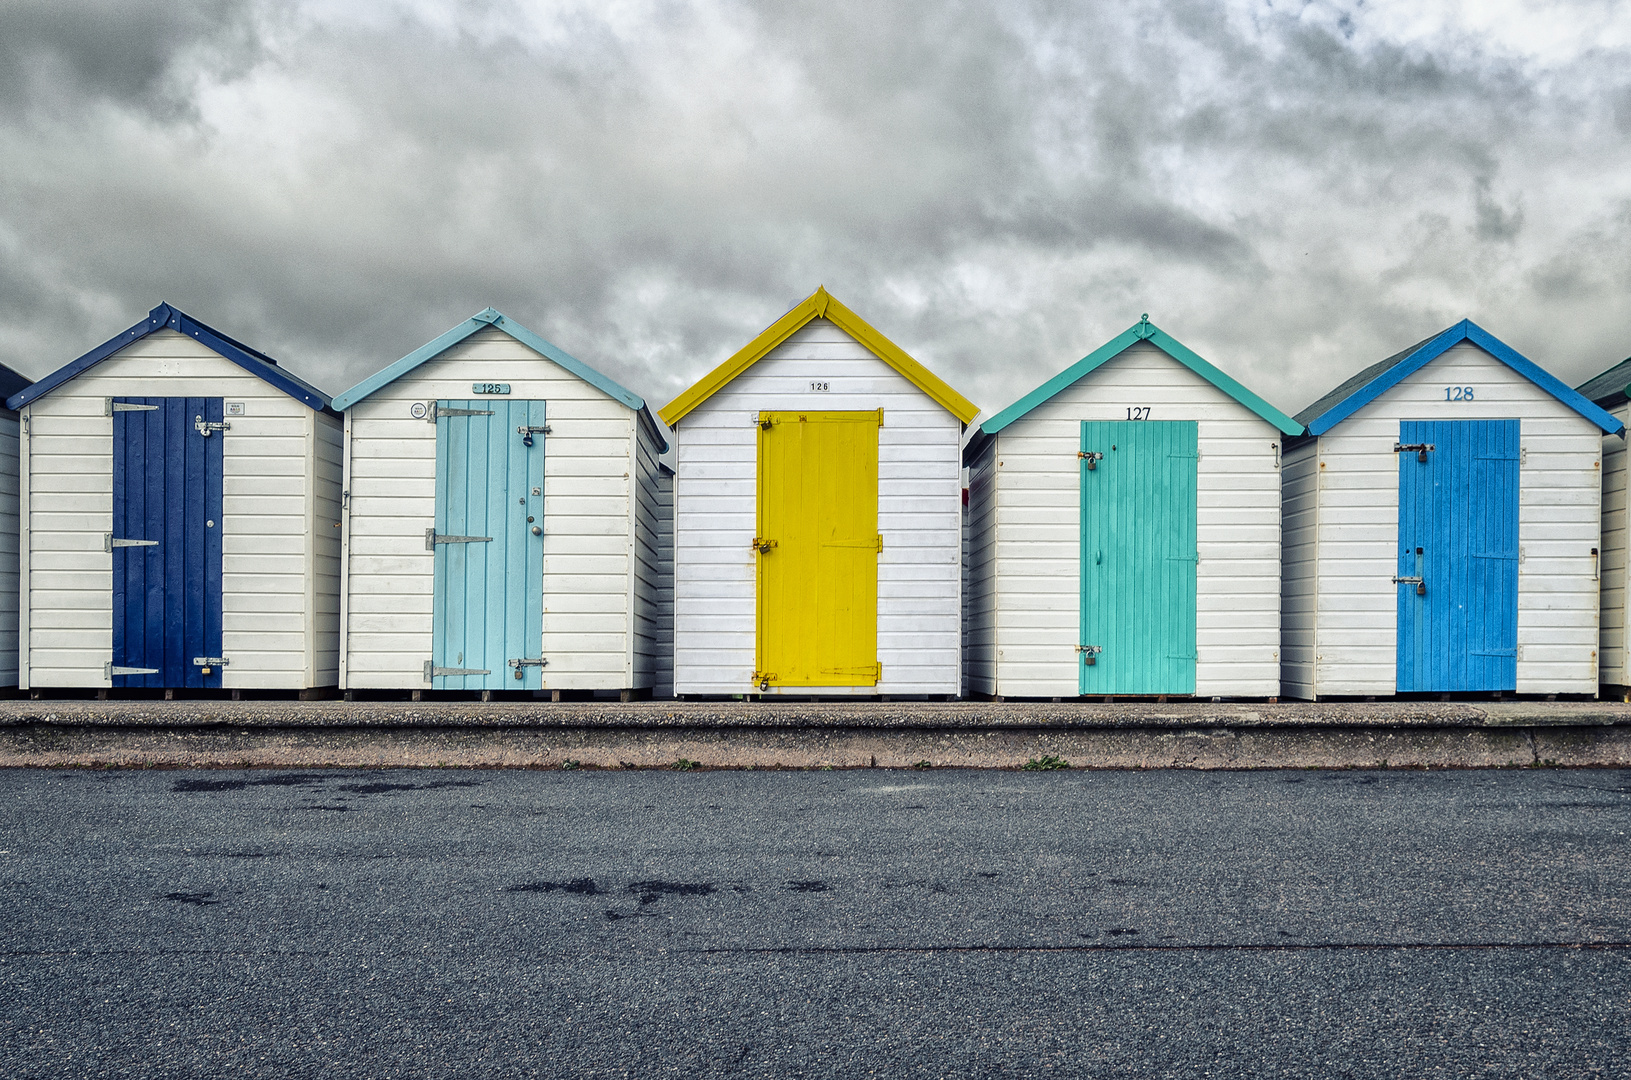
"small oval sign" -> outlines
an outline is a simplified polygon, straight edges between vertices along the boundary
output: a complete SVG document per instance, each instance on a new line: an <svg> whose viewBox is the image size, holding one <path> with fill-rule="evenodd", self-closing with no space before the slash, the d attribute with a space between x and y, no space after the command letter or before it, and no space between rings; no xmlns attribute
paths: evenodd
<svg viewBox="0 0 1631 1080"><path fill-rule="evenodd" d="M474 382L472 386L472 393L479 395L508 395L512 392L510 384L493 382Z"/></svg>

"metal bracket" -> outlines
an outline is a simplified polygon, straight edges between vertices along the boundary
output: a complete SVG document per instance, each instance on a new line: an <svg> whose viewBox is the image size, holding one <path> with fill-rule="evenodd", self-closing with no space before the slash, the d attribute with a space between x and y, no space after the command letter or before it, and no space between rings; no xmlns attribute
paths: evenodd
<svg viewBox="0 0 1631 1080"><path fill-rule="evenodd" d="M434 551L437 544L491 542L493 538L484 536L469 536L437 534L433 528L427 528L426 533L426 551Z"/></svg>
<svg viewBox="0 0 1631 1080"><path fill-rule="evenodd" d="M1417 452L1419 461L1426 462L1427 458L1427 453L1436 449L1436 445L1427 443L1415 444L1403 444L1396 442L1394 448L1394 453L1411 452Z"/></svg>
<svg viewBox="0 0 1631 1080"><path fill-rule="evenodd" d="M155 411L160 407L155 405L140 404L114 401L112 397L104 398L105 408L105 415L111 416L118 412Z"/></svg>
<svg viewBox="0 0 1631 1080"><path fill-rule="evenodd" d="M432 660L426 660L423 667L424 680L429 681L438 677L477 675L484 675L491 674L490 669L477 669L436 667Z"/></svg>
<svg viewBox="0 0 1631 1080"><path fill-rule="evenodd" d="M208 422L203 420L202 415L195 415L194 427L202 436L208 438L213 431L226 431L230 429L230 424L226 422Z"/></svg>
<svg viewBox="0 0 1631 1080"><path fill-rule="evenodd" d="M104 550L110 554L117 548L157 546L159 542L150 540L134 540L114 537L111 533L104 533Z"/></svg>
<svg viewBox="0 0 1631 1080"><path fill-rule="evenodd" d="M114 676L131 675L159 674L159 669L151 669L115 666L109 661L104 664L104 678L111 680Z"/></svg>

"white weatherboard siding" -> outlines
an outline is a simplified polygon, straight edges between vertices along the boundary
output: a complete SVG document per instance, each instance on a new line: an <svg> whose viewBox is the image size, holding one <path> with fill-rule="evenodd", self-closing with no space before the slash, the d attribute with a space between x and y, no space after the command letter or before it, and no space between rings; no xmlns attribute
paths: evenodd
<svg viewBox="0 0 1631 1080"><path fill-rule="evenodd" d="M972 695L994 695L996 691L996 621L997 585L995 576L997 533L995 521L995 505L996 441L987 441L969 467L968 530L969 534L967 623L968 659L967 692Z"/></svg>
<svg viewBox="0 0 1631 1080"><path fill-rule="evenodd" d="M112 649L112 571L103 536L112 529L112 419L104 404L109 397L217 397L244 404L244 414L227 417L231 430L222 433L224 462L222 541L223 654L231 662L222 672L223 688L302 689L312 686L312 642L324 640L313 626L321 612L334 609L333 578L313 577L312 409L198 342L170 329L137 341L25 407L27 528L26 619L22 675L25 687L110 685L102 672Z"/></svg>
<svg viewBox="0 0 1631 1080"><path fill-rule="evenodd" d="M995 491L996 581L995 647L997 696L1072 697L1079 694L1080 594L1080 423L1085 420L1127 420L1129 408L1149 407L1148 420L1196 421L1198 426L1197 527L1196 695L1271 697L1280 693L1280 431L1154 345L1140 341L997 434Z"/></svg>
<svg viewBox="0 0 1631 1080"><path fill-rule="evenodd" d="M20 425L16 413L0 410L0 686L15 686L18 679L18 648L19 512L18 482Z"/></svg>
<svg viewBox="0 0 1631 1080"><path fill-rule="evenodd" d="M816 318L680 420L676 434L676 620L675 691L680 694L737 694L754 692L756 580L751 542L756 530L757 417L762 410L885 410L879 437L879 510L878 647L883 676L877 686L771 688L771 694L957 694L959 684L961 523L959 446L962 429L959 420L828 320ZM828 392L811 391L811 382L827 383Z"/></svg>
<svg viewBox="0 0 1631 1080"><path fill-rule="evenodd" d="M1314 442L1305 442L1285 452L1282 459L1282 586L1281 673L1282 695L1309 700L1315 696L1314 676L1315 630L1319 508L1317 486L1317 456Z"/></svg>
<svg viewBox="0 0 1631 1080"><path fill-rule="evenodd" d="M1472 343L1461 343L1393 387L1316 440L1318 539L1313 694L1323 696L1390 695L1396 690L1396 591L1399 459L1393 451L1401 420L1520 419L1520 469L1517 693L1595 693L1597 688L1599 583L1591 550L1601 545L1601 429ZM1474 401L1445 401L1445 387L1474 387Z"/></svg>
<svg viewBox="0 0 1631 1080"><path fill-rule="evenodd" d="M308 639L309 661L308 682L313 686L334 686L338 683L340 643L340 567L343 471L343 422L332 416L309 411L315 451L311 458L311 474L308 490L312 492L311 510L312 560L307 589L310 608L315 612L314 634Z"/></svg>
<svg viewBox="0 0 1631 1080"><path fill-rule="evenodd" d="M1622 435L1604 435L1602 450L1603 477L1600 588L1601 606L1599 682L1604 685L1622 687L1627 685L1627 663L1626 600L1628 539L1627 464L1626 442ZM1622 404L1613 414L1623 422L1631 418L1631 405Z"/></svg>
<svg viewBox="0 0 1631 1080"><path fill-rule="evenodd" d="M652 674L636 672L637 514L640 461L636 449L637 413L498 329L490 327L475 334L360 401L347 412L349 430L345 650L345 688L424 689L423 664L431 658L434 554L425 550L425 531L435 520L435 424L409 415L413 402L472 399L472 382L510 383L512 399L545 399L549 434L545 435L543 630L543 687L550 689L626 689L651 685Z"/></svg>
<svg viewBox="0 0 1631 1080"><path fill-rule="evenodd" d="M661 558L659 535L661 527L660 484L662 480L658 446L655 436L647 425L639 423L637 415L631 411L630 420L637 443L637 476L630 522L635 557L633 581L634 589L634 633L630 640L633 650L634 687L651 688L657 684L661 647L660 609L666 569Z"/></svg>
<svg viewBox="0 0 1631 1080"><path fill-rule="evenodd" d="M674 525L673 472L662 467L657 474L655 488L657 519L657 556L659 572L654 614L655 620L656 669L652 691L653 698L669 698L673 697L674 615Z"/></svg>

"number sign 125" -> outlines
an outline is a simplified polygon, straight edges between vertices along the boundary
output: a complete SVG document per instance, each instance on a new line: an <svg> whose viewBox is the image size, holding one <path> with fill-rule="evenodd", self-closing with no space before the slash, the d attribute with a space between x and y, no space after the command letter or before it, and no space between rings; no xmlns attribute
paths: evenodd
<svg viewBox="0 0 1631 1080"><path fill-rule="evenodd" d="M1475 399L1474 388L1470 386L1453 386L1445 387L1446 401L1471 401Z"/></svg>

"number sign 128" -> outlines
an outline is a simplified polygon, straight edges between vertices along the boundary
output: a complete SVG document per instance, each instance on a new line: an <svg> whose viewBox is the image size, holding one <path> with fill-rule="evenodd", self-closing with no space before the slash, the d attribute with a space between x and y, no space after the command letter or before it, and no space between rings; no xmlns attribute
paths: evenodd
<svg viewBox="0 0 1631 1080"><path fill-rule="evenodd" d="M1474 387L1468 386L1445 387L1446 401L1470 401L1475 400Z"/></svg>

